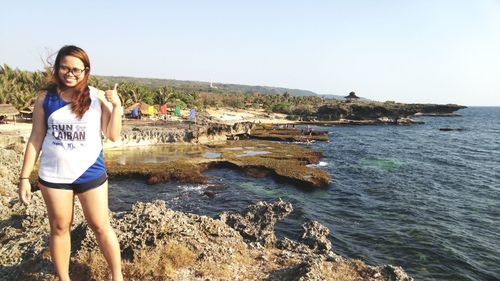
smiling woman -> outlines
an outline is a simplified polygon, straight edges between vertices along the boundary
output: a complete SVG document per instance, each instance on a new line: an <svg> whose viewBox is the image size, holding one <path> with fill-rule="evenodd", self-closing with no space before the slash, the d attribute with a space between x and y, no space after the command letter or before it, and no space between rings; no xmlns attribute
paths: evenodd
<svg viewBox="0 0 500 281"><path fill-rule="evenodd" d="M67 101L72 102L71 109L80 119L88 109L91 103L89 91L87 84L88 78L90 74L90 61L87 54L80 48L73 46L64 46L59 52L56 58L53 75L51 81L47 90L57 90L60 96Z"/></svg>
<svg viewBox="0 0 500 281"><path fill-rule="evenodd" d="M18 187L19 197L23 203L29 204L31 197L31 187L28 180L41 151L38 185L46 204L50 227L50 252L59 280L70 280L69 267L71 249L70 232L73 216L74 195L77 195L89 226L93 231L111 270L113 280L122 280L120 248L115 234L110 224L108 210L108 185L106 168L103 158L102 134L113 141L119 137L121 129L121 104L117 91L117 85L111 90L105 92L89 86L87 82L90 74L90 61L85 51L75 46L63 46L57 55L50 81L47 87L41 91L35 103L32 130L26 149Z"/></svg>

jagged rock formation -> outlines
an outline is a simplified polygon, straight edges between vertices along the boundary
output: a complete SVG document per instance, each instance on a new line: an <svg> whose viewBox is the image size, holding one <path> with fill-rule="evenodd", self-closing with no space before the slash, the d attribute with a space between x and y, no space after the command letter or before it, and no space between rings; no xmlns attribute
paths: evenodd
<svg viewBox="0 0 500 281"><path fill-rule="evenodd" d="M369 266L360 261L342 258L331 251L331 243L327 238L329 230L318 222L308 222L303 225L304 232L300 237L277 240L274 231L274 224L293 210L292 204L280 200L272 203L260 202L248 207L243 213L225 212L220 215L220 219L174 211L168 208L162 200L149 203L137 202L129 212L111 214L113 227L116 231L122 251L124 275L127 280L341 280L411 280L401 268L389 265L377 267ZM12 146L7 149L0 148L1 166L12 170L0 170L0 189L2 201L0 207L0 280L56 280L48 251L48 238L49 230L46 211L40 192L34 192L30 206L23 206L18 200L14 184L21 160L20 147ZM109 272L103 257L99 251L92 232L85 222L81 207L77 200L71 236L72 240L71 272L72 280L110 280Z"/></svg>
<svg viewBox="0 0 500 281"><path fill-rule="evenodd" d="M301 238L301 242L306 245L313 250L323 252L327 252L331 250L331 243L327 238L330 232L328 228L322 225L316 221L312 221L306 223L302 225L304 231Z"/></svg>
<svg viewBox="0 0 500 281"><path fill-rule="evenodd" d="M224 142L230 137L243 134L248 134L252 128L253 124L249 122L236 123L232 125L219 123L205 122L201 124L187 123L178 123L174 124L158 122L156 125L126 125L123 127L120 141L113 143L107 143L107 146L140 145L165 144L172 143L191 143L202 144Z"/></svg>
<svg viewBox="0 0 500 281"><path fill-rule="evenodd" d="M329 141L328 131L322 130L304 130L304 128L295 128L291 126L275 126L271 124L259 124L254 127L251 131L250 136L251 139L255 139L268 140L279 141L300 142L309 143L313 141Z"/></svg>
<svg viewBox="0 0 500 281"><path fill-rule="evenodd" d="M224 212L219 215L218 218L237 231L246 239L252 242L257 242L265 246L270 246L275 244L276 238L274 231L274 226L278 220L282 219L292 212L293 208L291 204L280 200L272 204L265 202L260 202L247 208L242 215L234 212Z"/></svg>
<svg viewBox="0 0 500 281"><path fill-rule="evenodd" d="M325 243L325 227L317 222L305 224L304 241L310 241L309 245L288 239L278 241L279 247L274 247L274 233L270 232L278 218L291 210L291 204L280 201L273 203L260 202L251 206L240 217L233 214L232 221L236 227L246 225L236 230L228 226L224 221L203 216L177 212L167 208L164 201L156 201L149 203L136 203L130 212L113 215L112 224L117 233L123 255L125 277L136 280L225 280L237 278L260 280L338 280L334 278L345 280L412 280L401 268L389 265L378 267L368 266L361 262L342 258L329 250L330 243ZM48 256L47 246L48 225L43 204L35 204L31 209L26 207L23 214L10 220L12 226L2 228L1 234L2 238L0 278L4 280L50 280L54 275ZM105 280L109 279L106 265L100 255L94 236L84 221L80 206L77 205L74 225L72 233L72 246L73 250L71 275L74 280ZM144 270L144 263L160 259L162 255L166 255L171 259L185 258L183 264L173 263L171 271L161 271L163 264L152 264L152 270ZM255 226L256 231L244 238L240 233L248 233L253 217L261 224ZM24 208L18 203L14 203L14 209L19 210ZM210 266L221 267L209 270ZM175 245L175 251L168 250ZM34 201L42 203L40 198Z"/></svg>
<svg viewBox="0 0 500 281"><path fill-rule="evenodd" d="M396 123L401 119L408 118L418 113L422 113L427 114L431 113L438 114L449 114L460 109L465 108L466 107L452 104L443 105L433 104L406 104L391 102L384 102L386 103L376 102L358 101L356 102L340 102L333 104L319 107L314 117L319 121L331 121L344 119L351 120L378 120L382 123L389 123L391 122Z"/></svg>

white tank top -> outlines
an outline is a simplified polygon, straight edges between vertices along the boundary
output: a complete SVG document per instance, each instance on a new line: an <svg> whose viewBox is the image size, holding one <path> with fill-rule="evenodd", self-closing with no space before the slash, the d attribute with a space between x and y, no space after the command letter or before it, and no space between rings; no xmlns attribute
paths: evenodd
<svg viewBox="0 0 500 281"><path fill-rule="evenodd" d="M43 104L45 112L45 119L47 130L42 146L42 150L40 158L39 176L42 180L53 183L70 183L79 184L88 182L98 178L106 172L106 169L103 158L101 132L101 103L97 96L97 89L89 86L91 103L88 111L84 113L83 117L79 120L71 110L71 104L61 99L57 93L48 91Z"/></svg>

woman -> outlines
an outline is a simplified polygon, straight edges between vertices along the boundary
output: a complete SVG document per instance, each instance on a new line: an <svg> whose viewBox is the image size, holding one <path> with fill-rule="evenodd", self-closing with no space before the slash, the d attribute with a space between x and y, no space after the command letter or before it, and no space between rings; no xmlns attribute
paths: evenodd
<svg viewBox="0 0 500 281"><path fill-rule="evenodd" d="M29 178L40 152L39 184L47 209L50 226L50 252L59 280L69 280L70 244L70 231L73 215L74 195L78 196L87 222L94 234L112 273L113 281L123 280L121 269L121 259L119 245L116 235L111 227L108 214L108 187L106 170L103 159L101 134L113 141L119 139L121 130L121 103L115 85L113 89L105 92L88 86L87 82L91 70L89 59L85 51L75 46L64 46L59 51L55 61L51 80L48 87L39 94L34 107L32 131L27 145L18 188L20 198L23 203L29 204L31 197Z"/></svg>

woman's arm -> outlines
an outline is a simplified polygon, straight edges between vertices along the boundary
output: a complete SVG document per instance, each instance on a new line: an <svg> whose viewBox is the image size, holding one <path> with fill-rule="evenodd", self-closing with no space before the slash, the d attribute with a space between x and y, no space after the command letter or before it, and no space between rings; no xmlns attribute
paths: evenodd
<svg viewBox="0 0 500 281"><path fill-rule="evenodd" d="M32 120L32 128L25 152L24 159L19 178L18 191L21 201L25 204L29 204L31 197L31 186L29 180L30 175L38 158L44 138L46 133L45 114L43 107L43 103L47 92L43 92L39 94L35 103Z"/></svg>
<svg viewBox="0 0 500 281"><path fill-rule="evenodd" d="M117 89L117 84L115 84L114 88L105 92L100 91L100 96L102 112L101 123L102 130L105 136L110 140L114 142L120 138L121 131L122 125L122 113L121 102L118 96Z"/></svg>

